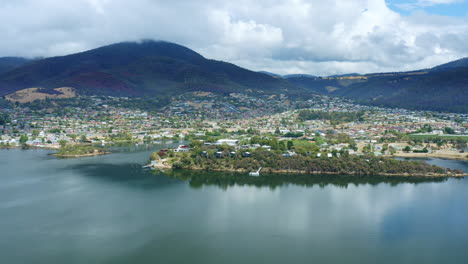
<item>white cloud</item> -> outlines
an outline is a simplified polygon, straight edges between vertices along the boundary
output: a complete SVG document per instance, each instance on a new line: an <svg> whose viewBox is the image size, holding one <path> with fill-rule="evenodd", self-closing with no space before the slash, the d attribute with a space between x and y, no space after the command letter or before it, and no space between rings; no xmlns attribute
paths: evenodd
<svg viewBox="0 0 468 264"><path fill-rule="evenodd" d="M311 0L240 0L235 2L218 0L185 0L174 2L159 0L70 0L65 2L56 0L3 0L0 5L0 56L18 55L23 56L46 56L61 55L84 50L115 42L148 38L172 41L192 48L209 58L226 60L254 70L266 70L282 73L293 73L297 72L322 75L351 72L365 72L407 70L429 67L468 55L468 17L457 18L432 15L417 10L408 16L402 16L388 8L385 0L333 0L329 1ZM456 2L452 0L417 0L420 5L443 4Z"/></svg>

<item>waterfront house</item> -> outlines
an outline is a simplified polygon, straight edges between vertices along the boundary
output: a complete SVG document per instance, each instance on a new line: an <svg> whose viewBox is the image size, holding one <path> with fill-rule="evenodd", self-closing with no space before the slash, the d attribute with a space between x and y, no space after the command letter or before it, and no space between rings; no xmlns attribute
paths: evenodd
<svg viewBox="0 0 468 264"><path fill-rule="evenodd" d="M189 152L191 150L189 146L183 145L179 145L177 149L174 150L174 152L182 153L187 152Z"/></svg>

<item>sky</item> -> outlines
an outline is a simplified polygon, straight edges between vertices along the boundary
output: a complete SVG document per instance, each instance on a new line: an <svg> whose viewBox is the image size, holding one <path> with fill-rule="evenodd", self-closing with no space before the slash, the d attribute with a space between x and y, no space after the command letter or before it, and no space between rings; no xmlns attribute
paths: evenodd
<svg viewBox="0 0 468 264"><path fill-rule="evenodd" d="M56 0L0 0L0 56L46 57L64 55L91 49L112 43L145 39L163 40L177 43L188 47L211 59L227 61L255 71L268 71L280 74L302 73L323 76L335 74L416 70L430 67L468 56L468 0L245 0L230 1L222 0Z"/></svg>

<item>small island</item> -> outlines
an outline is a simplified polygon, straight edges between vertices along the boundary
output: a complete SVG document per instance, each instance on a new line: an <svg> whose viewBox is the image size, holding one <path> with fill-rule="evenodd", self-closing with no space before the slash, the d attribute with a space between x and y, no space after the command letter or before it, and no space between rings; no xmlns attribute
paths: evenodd
<svg viewBox="0 0 468 264"><path fill-rule="evenodd" d="M172 150L162 150L151 155L151 166L158 169L178 169L235 172L245 173L256 172L260 167L264 173L295 174L332 175L381 176L431 177L463 177L468 175L459 170L448 169L425 163L421 161L411 161L397 160L392 157L388 157L368 155L351 155L347 152L320 153L308 151L304 152L274 150L269 146L259 146L255 148L244 148L233 143L229 145L227 140L212 144L195 140L189 145L184 145Z"/></svg>
<svg viewBox="0 0 468 264"><path fill-rule="evenodd" d="M91 145L66 145L61 147L59 151L51 155L62 158L72 158L87 157L103 155L109 154L111 152L106 151L104 148Z"/></svg>

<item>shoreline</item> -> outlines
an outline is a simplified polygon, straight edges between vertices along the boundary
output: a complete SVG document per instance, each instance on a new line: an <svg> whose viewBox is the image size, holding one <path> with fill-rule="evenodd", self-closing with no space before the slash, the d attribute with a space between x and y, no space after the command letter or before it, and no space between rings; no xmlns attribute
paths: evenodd
<svg viewBox="0 0 468 264"><path fill-rule="evenodd" d="M446 173L448 174L432 173L423 174L413 173L405 173L401 174L393 173L366 174L361 174L353 172L344 173L336 172L332 172L316 171L310 172L302 170L278 170L269 168L265 168L261 170L268 174L298 174L321 175L338 175L361 176L370 176L395 177L416 177L439 178L446 178L450 177L457 178L461 178L468 177L468 173L458 174ZM250 171L243 169L236 169L238 170L230 169L213 169L209 170L204 168L194 167L189 168L184 168L184 170L215 172L224 172L245 173L249 173ZM167 164L151 165L151 167L155 169L174 169L173 167Z"/></svg>
<svg viewBox="0 0 468 264"><path fill-rule="evenodd" d="M88 157L101 156L111 154L111 152L103 152L99 153L93 153L77 155L65 155L54 153L48 155L53 156L60 158L75 158Z"/></svg>

